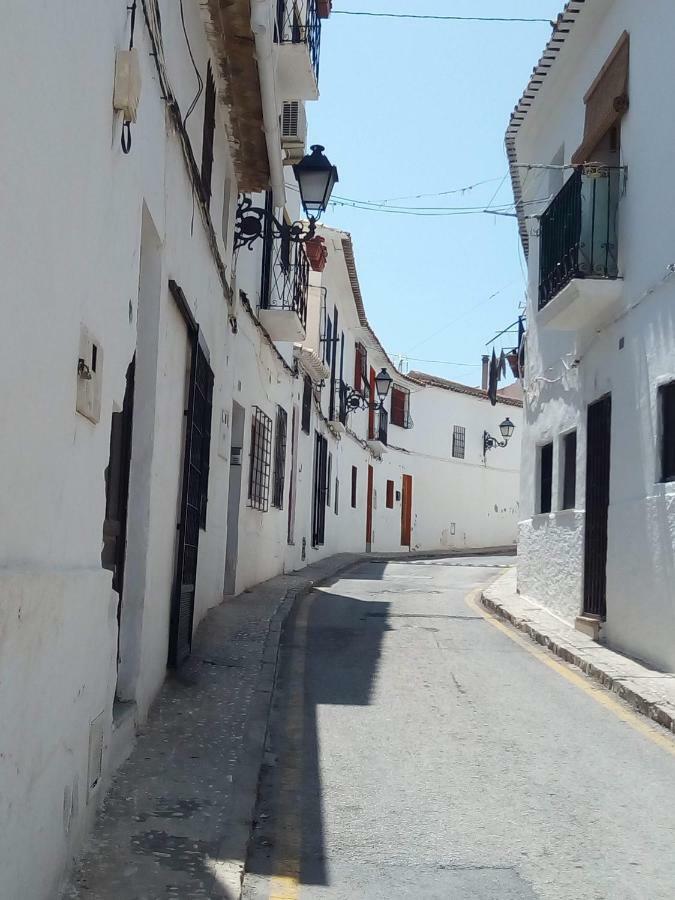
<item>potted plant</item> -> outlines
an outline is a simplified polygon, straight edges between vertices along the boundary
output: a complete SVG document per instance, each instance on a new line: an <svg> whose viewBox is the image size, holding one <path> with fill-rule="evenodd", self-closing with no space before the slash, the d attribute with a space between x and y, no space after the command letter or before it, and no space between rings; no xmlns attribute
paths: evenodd
<svg viewBox="0 0 675 900"><path fill-rule="evenodd" d="M304 244L307 257L311 267L315 271L321 272L325 269L328 253L324 238L316 234L313 238L306 240Z"/></svg>
<svg viewBox="0 0 675 900"><path fill-rule="evenodd" d="M326 19L330 16L331 11L332 7L332 0L317 0L317 13L319 18Z"/></svg>

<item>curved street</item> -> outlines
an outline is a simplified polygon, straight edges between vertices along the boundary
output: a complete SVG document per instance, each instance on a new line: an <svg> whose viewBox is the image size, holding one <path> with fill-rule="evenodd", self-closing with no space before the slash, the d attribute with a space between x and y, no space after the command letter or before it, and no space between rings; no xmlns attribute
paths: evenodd
<svg viewBox="0 0 675 900"><path fill-rule="evenodd" d="M478 608L474 594L512 560L501 556L458 559L361 563L301 601L286 629L270 737L243 894L249 900L351 900L355 898L493 900L669 900L675 893L675 741L603 689L560 662L546 665L543 651Z"/></svg>

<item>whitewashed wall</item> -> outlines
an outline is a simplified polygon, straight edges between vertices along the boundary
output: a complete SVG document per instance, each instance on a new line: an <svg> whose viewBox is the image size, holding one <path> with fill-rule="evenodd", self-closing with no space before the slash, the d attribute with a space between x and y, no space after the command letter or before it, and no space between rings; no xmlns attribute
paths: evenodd
<svg viewBox="0 0 675 900"><path fill-rule="evenodd" d="M583 544L587 405L607 392L612 392L611 474L607 574L607 621L601 634L611 645L670 670L675 666L675 590L675 497L673 484L659 484L657 385L675 377L675 281L664 282L667 267L675 261L672 233L673 210L665 187L674 127L672 117L664 115L656 86L667 83L673 64L670 50L675 34L671 5L665 0L650 2L648 14L631 0L593 0L587 7L527 116L517 142L519 163L550 163L563 146L565 163L581 142L584 119L583 96L625 29L630 33L629 110L621 122L622 164L628 166L627 188L619 206L619 264L624 286L611 323L599 334L550 332L541 329L536 311L538 244L531 222L528 357L528 398L523 442L519 586L570 619L581 612L583 581ZM576 512L559 512L556 507L561 433L575 426L578 430ZM544 516L535 515L537 445L554 440L554 513ZM530 172L525 179L525 199L542 198L549 192L549 175Z"/></svg>

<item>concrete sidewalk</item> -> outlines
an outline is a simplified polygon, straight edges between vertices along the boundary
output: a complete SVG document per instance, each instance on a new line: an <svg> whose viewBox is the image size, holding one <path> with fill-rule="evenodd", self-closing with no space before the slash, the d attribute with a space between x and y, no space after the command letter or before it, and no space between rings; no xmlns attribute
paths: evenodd
<svg viewBox="0 0 675 900"><path fill-rule="evenodd" d="M516 588L516 568L510 568L482 593L482 603L490 611L507 621L564 660L578 667L586 674L616 693L641 713L675 733L675 673L665 673L651 669L594 641L529 598L518 594Z"/></svg>
<svg viewBox="0 0 675 900"><path fill-rule="evenodd" d="M117 773L97 819L95 830L62 895L65 900L142 900L210 898L240 898L242 874L256 799L282 625L296 598L358 561L361 555L337 555L292 575L279 576L212 609L197 629L191 658L179 672L167 679L130 757Z"/></svg>

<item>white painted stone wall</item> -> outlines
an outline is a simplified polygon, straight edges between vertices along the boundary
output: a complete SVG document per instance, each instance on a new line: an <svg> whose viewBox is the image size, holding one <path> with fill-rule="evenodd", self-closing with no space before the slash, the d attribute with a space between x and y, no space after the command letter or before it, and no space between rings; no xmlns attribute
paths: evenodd
<svg viewBox="0 0 675 900"><path fill-rule="evenodd" d="M630 35L629 109L621 124L622 164L628 167L626 189L619 206L619 245L622 292L608 324L601 331L551 332L542 328L536 309L538 258L535 220L530 220L528 372L522 466L519 587L571 619L582 610L583 546L587 405L607 392L612 392L611 474L607 574L607 620L601 636L614 646L672 672L675 665L675 589L675 485L659 483L659 443L658 384L675 378L675 281L667 279L667 267L675 261L672 233L673 208L665 189L674 127L672 118L662 113L660 86L669 82L675 24L668 0L654 0L647 11L630 0L590 0L528 113L517 142L519 164L550 164L563 147L565 163L581 142L584 120L583 96L625 29ZM554 512L549 516L536 516L537 446L554 440L554 487L560 484L560 434L574 427L578 429L576 513L559 513L554 489ZM525 200L541 199L555 189L555 173L530 171L525 178Z"/></svg>

